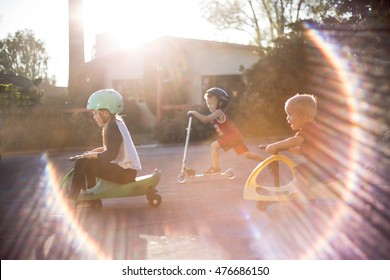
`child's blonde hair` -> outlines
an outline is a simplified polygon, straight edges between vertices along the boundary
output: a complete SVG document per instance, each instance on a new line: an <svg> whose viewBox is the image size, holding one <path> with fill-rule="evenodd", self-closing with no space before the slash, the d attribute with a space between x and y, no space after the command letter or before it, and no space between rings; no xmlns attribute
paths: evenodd
<svg viewBox="0 0 390 280"><path fill-rule="evenodd" d="M317 101L315 96L307 94L300 94L298 93L292 97L287 100L285 104L285 109L287 106L291 106L297 109L307 113L314 119L317 113Z"/></svg>

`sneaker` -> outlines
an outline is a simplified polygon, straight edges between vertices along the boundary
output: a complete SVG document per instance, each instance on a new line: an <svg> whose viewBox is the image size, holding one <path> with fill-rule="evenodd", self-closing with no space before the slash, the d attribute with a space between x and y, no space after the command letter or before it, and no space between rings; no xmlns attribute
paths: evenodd
<svg viewBox="0 0 390 280"><path fill-rule="evenodd" d="M217 174L221 173L221 169L220 168L216 168L212 167L210 168L206 171L203 172L204 175L208 175Z"/></svg>

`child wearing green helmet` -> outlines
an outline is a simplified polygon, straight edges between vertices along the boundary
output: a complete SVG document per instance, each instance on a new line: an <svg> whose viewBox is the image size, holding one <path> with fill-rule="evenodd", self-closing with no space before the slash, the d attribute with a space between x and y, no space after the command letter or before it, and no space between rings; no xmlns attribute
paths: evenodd
<svg viewBox="0 0 390 280"><path fill-rule="evenodd" d="M75 161L74 172L68 198L71 204L76 201L81 190L85 190L92 187L96 184L96 177L97 177L120 184L126 184L134 181L137 175L137 171L142 169L141 164L130 134L122 118L118 115L123 109L123 100L121 94L112 89L103 89L93 93L88 100L87 109L92 111L94 119L98 126L102 128L103 146L84 153Z"/></svg>
<svg viewBox="0 0 390 280"><path fill-rule="evenodd" d="M252 153L245 144L242 135L239 130L230 119L227 114L226 110L229 104L230 100L229 96L226 91L220 88L215 87L208 89L204 95L208 109L210 110L210 114L204 115L196 111L189 111L187 115L195 117L205 124L211 122L219 135L219 139L211 144L212 166L202 174L217 174L221 172L219 165L219 150L223 149L225 152L233 148L238 155L242 155L249 159L257 161L261 161L264 159L260 154Z"/></svg>

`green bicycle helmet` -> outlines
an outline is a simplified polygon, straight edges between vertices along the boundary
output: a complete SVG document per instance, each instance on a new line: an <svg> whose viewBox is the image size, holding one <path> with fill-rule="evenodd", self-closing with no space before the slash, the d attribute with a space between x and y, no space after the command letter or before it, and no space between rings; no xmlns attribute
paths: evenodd
<svg viewBox="0 0 390 280"><path fill-rule="evenodd" d="M111 114L115 114L120 113L123 109L123 99L120 93L112 89L104 89L97 91L92 94L91 95L88 100L87 107L88 110L94 110L107 109Z"/></svg>
<svg viewBox="0 0 390 280"><path fill-rule="evenodd" d="M220 108L225 109L227 108L230 102L230 98L226 91L222 89L217 87L213 87L213 88L208 89L205 94L208 95L215 95L218 99L220 103L219 106Z"/></svg>

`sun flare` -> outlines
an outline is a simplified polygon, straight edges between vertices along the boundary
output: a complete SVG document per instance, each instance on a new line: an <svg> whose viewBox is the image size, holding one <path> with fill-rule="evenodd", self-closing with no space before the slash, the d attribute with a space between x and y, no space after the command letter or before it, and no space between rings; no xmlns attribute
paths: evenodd
<svg viewBox="0 0 390 280"><path fill-rule="evenodd" d="M105 33L115 39L122 48L132 47L160 36L171 35L172 30L180 30L179 26L182 24L183 20L191 20L182 16L177 12L181 6L182 8L187 1L174 0L164 1L137 1L115 0L108 1L104 0L97 1L89 0L84 0L84 26L87 44L94 41L96 34ZM182 30L183 35L187 30ZM197 13L196 9L193 14Z"/></svg>

